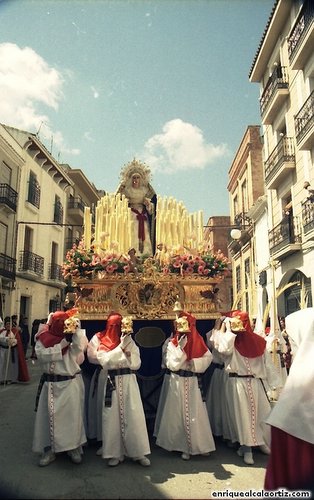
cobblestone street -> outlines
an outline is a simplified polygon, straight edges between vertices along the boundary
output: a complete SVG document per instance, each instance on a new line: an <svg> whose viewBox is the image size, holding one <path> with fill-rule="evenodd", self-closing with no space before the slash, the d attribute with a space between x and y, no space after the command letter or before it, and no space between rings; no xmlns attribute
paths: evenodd
<svg viewBox="0 0 314 500"><path fill-rule="evenodd" d="M1 438L0 479L2 498L63 499L210 499L214 490L262 490L267 457L258 451L254 454L255 466L246 466L233 449L229 449L224 443L216 442L217 450L208 457L197 456L189 461L183 461L178 453L170 453L155 446L152 438L151 467L145 468L127 460L119 466L114 468L108 467L106 462L96 455L97 445L93 443L85 447L83 463L79 465L72 464L67 456L61 454L50 466L41 468L37 466L38 457L31 452L34 420L34 404L40 372L37 363L27 360L32 378L30 384L15 384L0 387L1 408L0 417Z"/></svg>

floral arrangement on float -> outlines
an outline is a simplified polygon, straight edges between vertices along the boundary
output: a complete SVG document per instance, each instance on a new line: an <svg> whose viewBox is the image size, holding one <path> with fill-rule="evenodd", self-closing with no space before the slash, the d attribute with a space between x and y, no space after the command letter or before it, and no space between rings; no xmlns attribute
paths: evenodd
<svg viewBox="0 0 314 500"><path fill-rule="evenodd" d="M67 253L62 268L62 274L65 281L85 278L91 280L99 277L104 278L119 274L142 273L147 259L152 260L155 271L167 275L175 275L183 277L194 275L210 278L222 278L230 273L228 267L229 261L222 251L212 252L208 249L208 245L204 244L198 251L192 251L183 247L179 248L172 248L168 251L162 244L158 245L156 253L154 256L145 255L138 257L133 254L120 254L116 252L117 245L112 244L110 250L101 249L100 252L96 252L92 244L89 250L85 248L83 239L78 245L74 245Z"/></svg>
<svg viewBox="0 0 314 500"><path fill-rule="evenodd" d="M209 277L224 276L228 273L228 260L222 252L219 250L214 253L205 253L197 255L188 253L185 253L171 256L169 263L162 268L164 274L174 273L183 276L187 276L193 274Z"/></svg>

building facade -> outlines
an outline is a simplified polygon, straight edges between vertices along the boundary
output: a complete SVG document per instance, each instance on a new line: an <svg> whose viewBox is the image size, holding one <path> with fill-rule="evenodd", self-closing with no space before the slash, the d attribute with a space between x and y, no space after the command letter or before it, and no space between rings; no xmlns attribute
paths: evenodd
<svg viewBox="0 0 314 500"><path fill-rule="evenodd" d="M259 125L252 125L247 127L228 173L229 179L228 186L231 224L234 228L231 232L231 239L229 249L232 258L233 308L237 308L247 311L252 319L257 316L257 286L258 278L256 258L255 223L249 213L257 201L264 193L264 184L262 150L262 143Z"/></svg>
<svg viewBox="0 0 314 500"><path fill-rule="evenodd" d="M65 285L62 274L62 267L67 249L80 240L83 232L84 205L93 206L99 198L99 193L80 170L60 165L41 142L36 135L16 128L0 125L0 159L1 163L0 202L1 245L0 254L1 300L1 317L15 315L27 317L29 326L34 319L41 319L47 317L48 313L60 307L64 299Z"/></svg>
<svg viewBox="0 0 314 500"><path fill-rule="evenodd" d="M230 239L230 216L211 216L208 220L204 229L204 239L209 245L213 252L222 251L224 255L230 258L228 246L228 242ZM225 276L218 286L219 289L218 294L218 303L219 309L225 311L230 310L233 300L232 275L230 271L230 275Z"/></svg>
<svg viewBox="0 0 314 500"><path fill-rule="evenodd" d="M314 270L314 197L310 190L314 185L313 157L314 153L314 5L312 1L276 0L249 74L250 81L260 84L260 110L262 127L265 188L267 200L267 209L268 241L270 257L269 265L265 269L266 273L264 286L269 296L275 295L276 314L286 315L298 309L312 305Z"/></svg>
<svg viewBox="0 0 314 500"><path fill-rule="evenodd" d="M15 286L16 274L16 230L18 199L18 193L20 189L20 173L25 161L20 151L17 150L15 141L5 128L0 124L0 316L2 319L9 313L11 297Z"/></svg>

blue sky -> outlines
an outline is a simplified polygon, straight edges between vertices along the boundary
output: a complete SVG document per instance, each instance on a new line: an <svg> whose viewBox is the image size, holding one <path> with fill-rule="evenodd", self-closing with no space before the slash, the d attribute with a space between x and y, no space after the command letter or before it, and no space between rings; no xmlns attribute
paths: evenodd
<svg viewBox="0 0 314 500"><path fill-rule="evenodd" d="M118 187L121 168L135 157L149 166L152 172L151 182L157 194L171 196L184 203L189 212L204 210L204 220L213 215L229 215L229 206L227 186L229 169L247 126L260 124L258 84L249 82L249 72L275 0L53 0L0 0L0 122L35 133L39 131L39 137L56 159L75 168L80 168L97 188L112 192Z"/></svg>

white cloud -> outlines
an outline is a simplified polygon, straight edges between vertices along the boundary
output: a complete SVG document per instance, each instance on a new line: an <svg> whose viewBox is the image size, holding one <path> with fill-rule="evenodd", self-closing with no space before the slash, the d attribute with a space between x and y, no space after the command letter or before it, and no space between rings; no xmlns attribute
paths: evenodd
<svg viewBox="0 0 314 500"><path fill-rule="evenodd" d="M225 144L214 145L205 142L202 130L196 126L185 122L180 119L174 119L165 123L161 134L157 134L153 136L145 143L143 155L147 164L149 164L152 170L167 173L171 172L195 169L203 169L228 153L227 148Z"/></svg>
<svg viewBox="0 0 314 500"><path fill-rule="evenodd" d="M68 149L60 131L53 131L48 117L42 110L43 105L57 111L59 104L63 97L62 87L64 83L64 79L62 75L57 69L50 67L46 61L30 47L21 48L14 43L1 43L0 48L0 114L2 123L36 133L40 127L41 138L51 141L53 136L53 143L60 151L76 155L80 152L76 149Z"/></svg>
<svg viewBox="0 0 314 500"><path fill-rule="evenodd" d="M99 96L99 93L97 89L93 86L91 86L92 94L93 92L93 96L96 100Z"/></svg>
<svg viewBox="0 0 314 500"><path fill-rule="evenodd" d="M91 142L95 142L95 140L91 134L91 132L90 131L86 131L83 135L84 139L86 139L86 140Z"/></svg>

